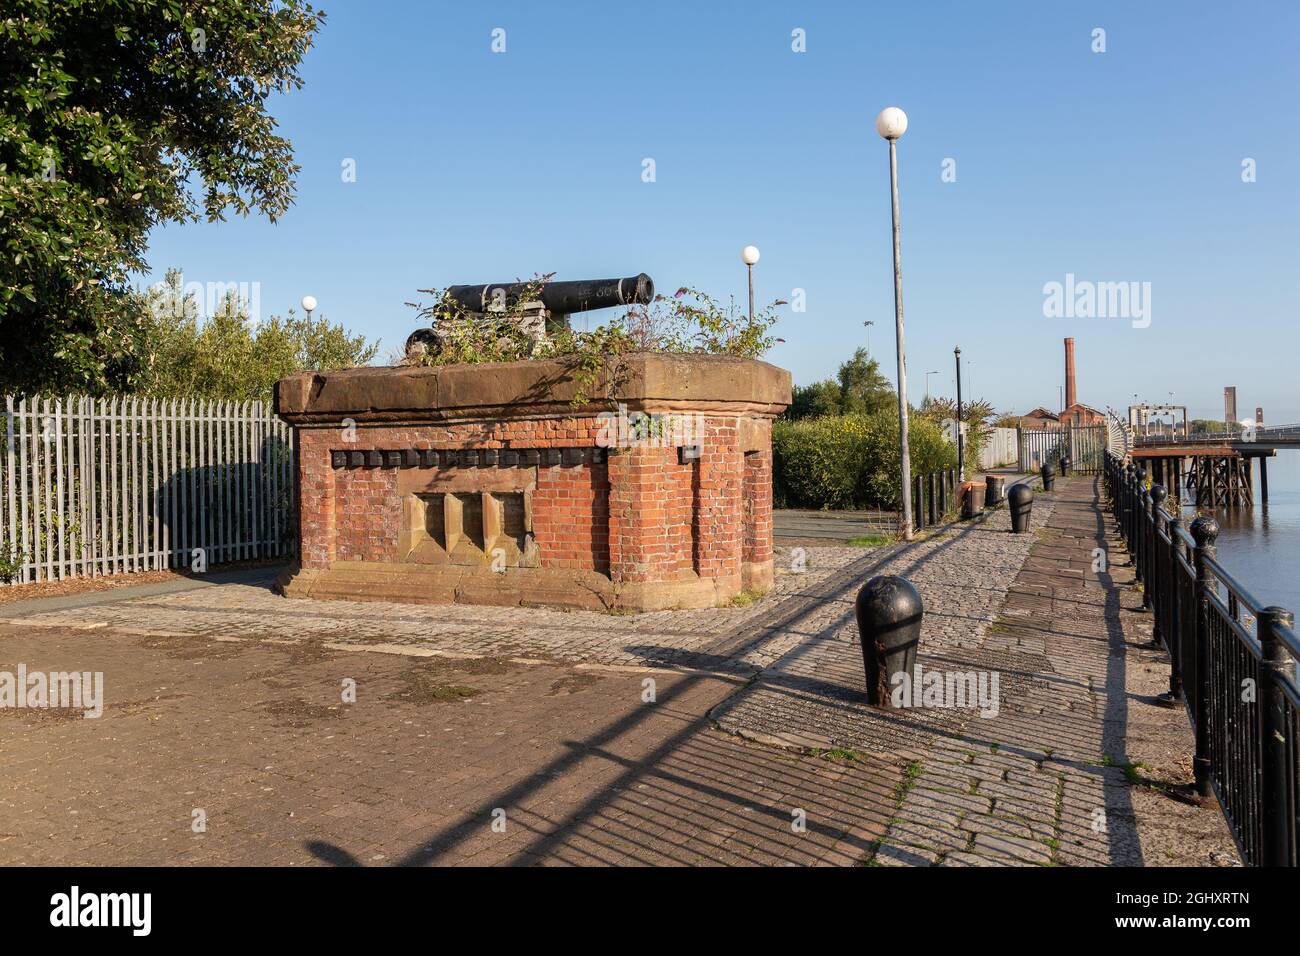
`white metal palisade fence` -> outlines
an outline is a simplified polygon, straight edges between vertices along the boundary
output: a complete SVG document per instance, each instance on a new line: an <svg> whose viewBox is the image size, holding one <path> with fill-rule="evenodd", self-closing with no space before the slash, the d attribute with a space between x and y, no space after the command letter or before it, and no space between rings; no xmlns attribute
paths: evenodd
<svg viewBox="0 0 1300 956"><path fill-rule="evenodd" d="M291 555L296 545L293 492L293 458L290 431L263 403L135 397L99 398L76 396L62 398L5 396L6 419L0 469L0 580L22 583L173 568L200 569L223 562Z"/></svg>

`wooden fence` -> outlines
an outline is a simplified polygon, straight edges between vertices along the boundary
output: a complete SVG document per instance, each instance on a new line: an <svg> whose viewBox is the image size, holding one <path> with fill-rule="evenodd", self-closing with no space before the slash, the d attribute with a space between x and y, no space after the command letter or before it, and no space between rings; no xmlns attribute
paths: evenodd
<svg viewBox="0 0 1300 956"><path fill-rule="evenodd" d="M83 396L60 398L6 396L6 421L0 454L0 581L19 583L180 567L198 570L223 562L291 555L296 545L293 493L293 457L289 430L263 403L129 397L99 399Z"/></svg>

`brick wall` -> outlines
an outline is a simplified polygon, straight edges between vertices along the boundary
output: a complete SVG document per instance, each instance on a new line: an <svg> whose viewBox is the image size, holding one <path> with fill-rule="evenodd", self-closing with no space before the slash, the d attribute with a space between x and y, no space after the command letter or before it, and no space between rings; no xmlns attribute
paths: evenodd
<svg viewBox="0 0 1300 956"><path fill-rule="evenodd" d="M533 499L533 528L542 566L596 571L609 574L609 478L606 464L575 467L540 467Z"/></svg>
<svg viewBox="0 0 1300 956"><path fill-rule="evenodd" d="M670 581L688 577L715 578L739 575L742 562L768 561L772 557L770 429L761 432L763 447L747 455L736 418L708 417L700 457L683 463L675 447L640 446L610 450L607 463L537 468L532 501L532 526L541 567L599 572L618 582ZM390 562L404 560L399 547L403 513L396 468L333 468L330 451L483 448L594 448L600 425L593 416L437 425L356 426L354 441L347 441L343 428L302 426L297 430L303 568L327 568L332 561Z"/></svg>

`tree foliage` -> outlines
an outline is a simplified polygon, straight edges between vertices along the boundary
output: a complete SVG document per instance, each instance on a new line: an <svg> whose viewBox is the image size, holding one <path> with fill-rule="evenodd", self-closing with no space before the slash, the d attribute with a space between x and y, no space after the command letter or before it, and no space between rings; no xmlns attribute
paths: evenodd
<svg viewBox="0 0 1300 956"><path fill-rule="evenodd" d="M852 358L840 365L835 379L828 379L805 386L794 386L792 403L785 414L786 418L795 420L824 415L872 415L883 412L897 404L896 393L886 377L881 373L878 360L872 358L864 348L858 348Z"/></svg>
<svg viewBox="0 0 1300 956"><path fill-rule="evenodd" d="M127 276L144 270L147 233L154 225L261 212L274 220L292 205L295 166L290 142L278 134L266 104L271 93L302 86L297 68L324 16L302 0L99 0L7 0L0 18L0 252L0 389L101 391L131 388L140 369L139 298L131 293Z"/></svg>
<svg viewBox="0 0 1300 956"><path fill-rule="evenodd" d="M231 292L209 318L200 321L196 299L183 293L180 274L171 270L161 288L150 289L140 336L138 390L154 396L223 398L233 400L271 399L276 381L297 371L353 367L370 363L378 352L378 344L369 344L363 336L352 336L323 317L299 317L291 310L287 317L274 316L255 324L249 320L246 304Z"/></svg>

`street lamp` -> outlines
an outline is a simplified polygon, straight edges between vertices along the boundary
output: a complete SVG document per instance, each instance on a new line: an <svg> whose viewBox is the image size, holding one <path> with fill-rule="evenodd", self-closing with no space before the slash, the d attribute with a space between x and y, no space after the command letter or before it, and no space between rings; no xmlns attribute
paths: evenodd
<svg viewBox="0 0 1300 956"><path fill-rule="evenodd" d="M874 321L866 320L863 324L866 329L866 345L868 356L870 353L870 328L874 325Z"/></svg>
<svg viewBox="0 0 1300 956"><path fill-rule="evenodd" d="M929 376L940 373L939 369L932 371L928 371L925 373L925 397L928 401L929 395L929 388L928 384Z"/></svg>
<svg viewBox="0 0 1300 956"><path fill-rule="evenodd" d="M301 300L301 304L307 315L309 321L311 317L311 313L317 308L317 301L314 296L308 295L304 295Z"/></svg>
<svg viewBox="0 0 1300 956"><path fill-rule="evenodd" d="M751 325L754 323L755 315L753 278L753 266L760 260L760 251L756 246L748 245L743 248L741 255L742 261L746 264L748 272L749 318Z"/></svg>
<svg viewBox="0 0 1300 956"><path fill-rule="evenodd" d="M902 536L905 541L911 541L913 533L912 518L910 452L908 433L908 410L906 392L904 321L902 293L899 206L897 175L896 142L906 130L908 121L905 113L897 107L888 107L880 112L876 120L876 131L889 142L889 150L896 327L898 394L900 429L900 465L902 513L901 518Z"/></svg>
<svg viewBox="0 0 1300 956"><path fill-rule="evenodd" d="M959 462L958 467L958 481L964 481L964 447L962 431L962 403L961 380L961 350L959 346L954 349L956 369L956 415L957 445Z"/></svg>

